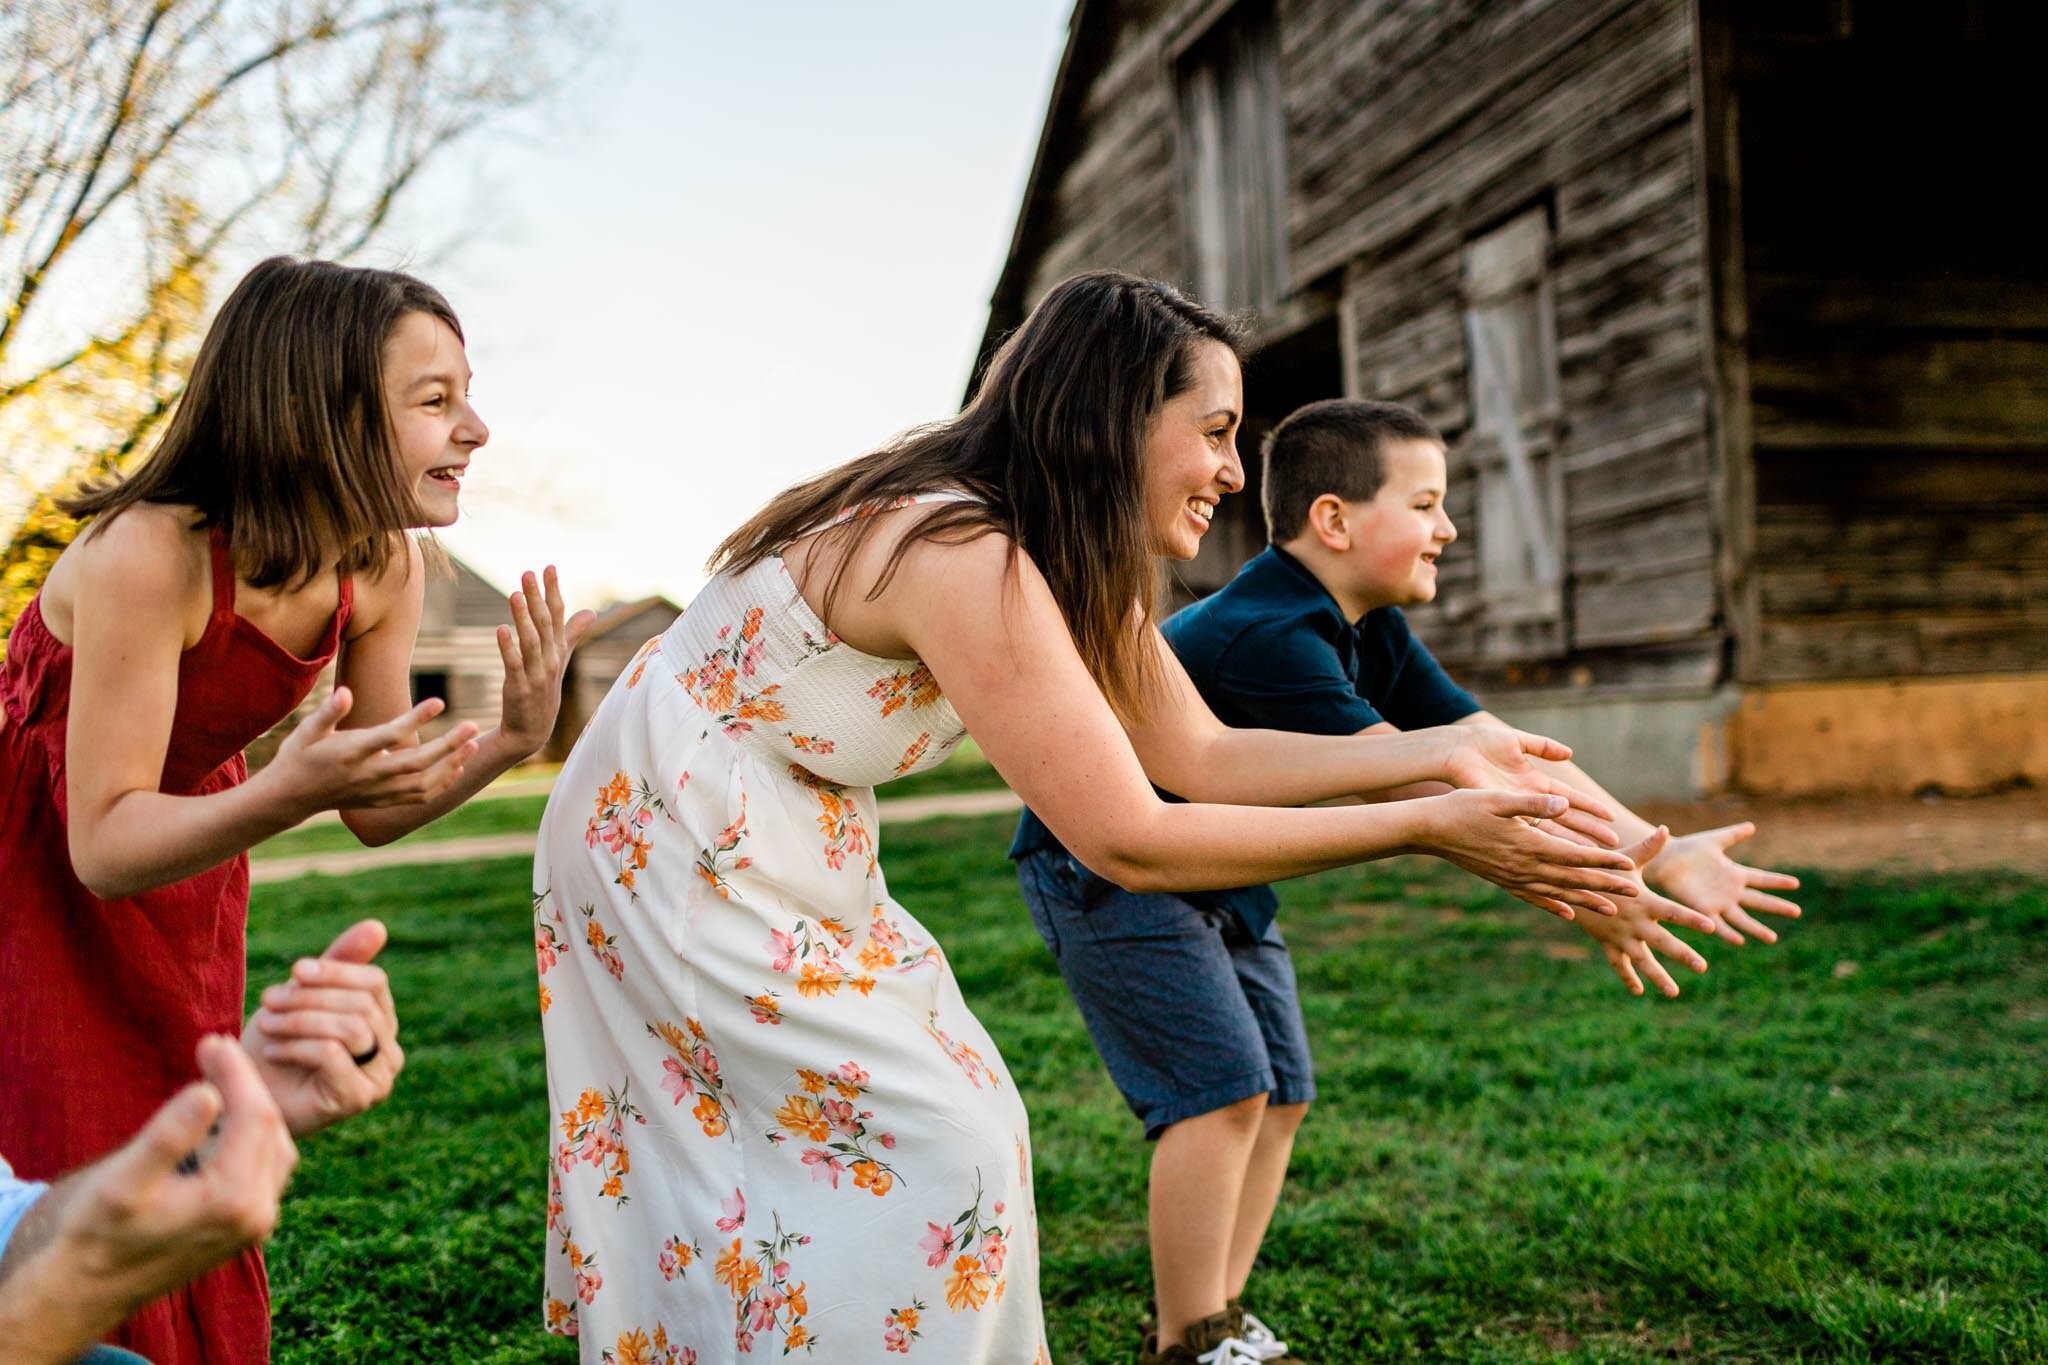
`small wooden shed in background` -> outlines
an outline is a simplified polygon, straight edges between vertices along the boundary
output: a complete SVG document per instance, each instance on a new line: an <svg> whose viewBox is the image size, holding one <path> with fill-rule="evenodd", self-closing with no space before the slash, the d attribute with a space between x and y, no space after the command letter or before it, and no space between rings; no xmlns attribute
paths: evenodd
<svg viewBox="0 0 2048 1365"><path fill-rule="evenodd" d="M1112 266L1181 281L1203 300L1251 315L1257 340L1246 380L1248 495L1229 500L1181 592L1212 591L1265 542L1256 489L1257 437L1299 402L1342 394L1409 402L1439 424L1451 443L1450 509L1463 535L1443 562L1439 603L1411 615L1430 646L1497 711L1565 739L1625 796L1961 790L2048 779L2048 249L2031 196L2048 178L2048 131L2033 72L2048 12L2015 0L1079 0L985 338L985 355L1053 283L1078 269Z"/></svg>

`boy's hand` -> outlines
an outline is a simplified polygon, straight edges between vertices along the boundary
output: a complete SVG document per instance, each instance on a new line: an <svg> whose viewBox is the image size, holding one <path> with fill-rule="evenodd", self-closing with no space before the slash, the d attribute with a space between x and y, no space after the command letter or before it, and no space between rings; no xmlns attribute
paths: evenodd
<svg viewBox="0 0 2048 1365"><path fill-rule="evenodd" d="M388 938L382 923L367 919L344 931L319 959L295 963L290 980L267 988L244 1030L243 1044L293 1133L302 1136L364 1111L388 1096L405 1059L397 1041L398 1021L385 973L371 963Z"/></svg>
<svg viewBox="0 0 2048 1365"><path fill-rule="evenodd" d="M1800 881L1794 876L1743 865L1728 856L1727 848L1755 834L1754 823L1745 822L1672 839L1666 849L1643 869L1644 875L1670 897L1714 919L1710 932L1726 943L1742 945L1745 933L1768 944L1777 942L1777 934L1752 916L1751 911L1795 918L1803 913L1797 904L1768 893L1773 890L1797 890Z"/></svg>
<svg viewBox="0 0 2048 1365"><path fill-rule="evenodd" d="M1438 727L1437 732L1447 747L1442 764L1443 779L1460 788L1508 790L1531 794L1563 796L1571 806L1554 823L1609 849L1620 847L1621 840L1607 822L1615 818L1616 812L1604 802L1553 777L1531 760L1539 758L1561 762L1571 756L1570 748L1553 739L1499 725L1479 724Z"/></svg>
<svg viewBox="0 0 2048 1365"><path fill-rule="evenodd" d="M1579 917L1575 922L1598 943L1618 977L1633 995L1643 995L1645 975L1668 998L1679 996L1680 989L1657 955L1672 957L1698 974L1707 971L1707 963L1698 953L1666 929L1660 921L1673 919L1699 929L1712 924L1711 918L1646 889L1635 896L1620 900L1617 915ZM1628 850L1637 867L1637 878L1665 845L1669 831L1661 827Z"/></svg>
<svg viewBox="0 0 2048 1365"><path fill-rule="evenodd" d="M509 595L514 624L497 628L497 640L505 670L500 731L523 754L536 753L551 737L559 710L564 675L569 657L597 618L587 610L568 616L559 588L556 568L548 566L539 580L530 570L522 576L521 591Z"/></svg>

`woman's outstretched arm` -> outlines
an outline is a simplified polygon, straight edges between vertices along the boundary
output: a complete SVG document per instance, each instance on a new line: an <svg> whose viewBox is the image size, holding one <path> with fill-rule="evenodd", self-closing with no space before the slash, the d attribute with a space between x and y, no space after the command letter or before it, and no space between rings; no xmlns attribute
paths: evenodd
<svg viewBox="0 0 2048 1365"><path fill-rule="evenodd" d="M1564 797L1572 807L1559 822L1611 847L1621 842L1607 823L1616 813L1606 794L1536 760L1563 761L1572 751L1558 741L1512 728L1497 720L1487 726L1442 726L1403 732L1389 728L1338 736L1227 726L1214 715L1157 629L1150 633L1167 685L1168 699L1129 732L1146 774L1163 788L1189 800L1234 804L1298 805L1344 797L1387 793L1421 783L1440 782L1461 789L1495 789ZM1642 838L1650 829L1646 825L1629 837Z"/></svg>
<svg viewBox="0 0 2048 1365"><path fill-rule="evenodd" d="M1077 654L1062 615L1034 564L1001 536L989 535L964 545L919 544L910 550L887 590L863 607L865 622L901 640L926 663L997 770L1084 864L1132 890L1224 888L1294 876L1402 851L1437 852L1547 908L1610 908L1602 896L1631 894L1625 855L1541 833L1522 818L1562 813L1560 796L1502 791L1467 791L1392 805L1299 810L1265 805L1166 802L1156 795L1129 737ZM1360 785L1395 785L1399 769L1391 776L1375 773Z"/></svg>

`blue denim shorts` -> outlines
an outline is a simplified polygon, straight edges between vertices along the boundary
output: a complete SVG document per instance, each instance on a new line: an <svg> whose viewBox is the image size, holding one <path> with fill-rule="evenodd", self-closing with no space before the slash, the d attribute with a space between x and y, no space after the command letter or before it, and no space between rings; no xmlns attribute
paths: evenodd
<svg viewBox="0 0 2048 1365"><path fill-rule="evenodd" d="M1172 1124L1264 1093L1272 1104L1304 1103L1315 1098L1312 1067L1292 963L1276 924L1254 941L1236 916L1170 895L1129 893L1095 876L1064 852L1042 849L1017 861L1021 890L1035 926L1052 953L1112 1079L1151 1140Z"/></svg>

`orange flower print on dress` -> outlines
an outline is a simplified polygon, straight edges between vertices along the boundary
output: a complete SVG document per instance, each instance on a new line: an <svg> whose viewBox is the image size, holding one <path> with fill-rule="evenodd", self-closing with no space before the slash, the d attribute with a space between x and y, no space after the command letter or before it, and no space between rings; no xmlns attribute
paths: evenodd
<svg viewBox="0 0 2048 1365"><path fill-rule="evenodd" d="M835 752L836 746L834 741L814 736L797 734L793 732L786 732L786 736L794 748L801 752L823 755L829 755Z"/></svg>
<svg viewBox="0 0 2048 1365"><path fill-rule="evenodd" d="M579 1324L577 1314L577 1306L573 1303L550 1297L546 1299L544 1308L545 1329L552 1334L573 1338L579 1335Z"/></svg>
<svg viewBox="0 0 2048 1365"><path fill-rule="evenodd" d="M679 684L730 738L751 732L756 722L778 723L789 719L784 705L776 696L780 683L752 689L750 682L761 669L768 642L763 632L764 608L749 607L736 631L730 623L719 630L716 643L697 667L676 674ZM804 634L801 647L808 653L821 653L830 646Z"/></svg>
<svg viewBox="0 0 2048 1365"><path fill-rule="evenodd" d="M793 919L789 930L773 929L765 946L772 970L785 975L795 974L798 996L807 999L834 998L842 986L850 985L864 996L875 986L875 978L865 975L849 976L838 954L854 942L854 934L839 919L828 917L822 920Z"/></svg>
<svg viewBox="0 0 2048 1365"><path fill-rule="evenodd" d="M951 1262L943 1287L947 1304L953 1312L979 1311L992 1299L999 1301L1006 1288L1005 1268L1009 1251L1010 1229L997 1223L1005 1211L1004 1201L996 1200L989 1215L982 1212L984 1189L977 1169L974 1202L947 1226L927 1222L927 1232L918 1244L927 1254L927 1265L936 1268Z"/></svg>
<svg viewBox="0 0 2048 1365"><path fill-rule="evenodd" d="M796 1072L800 1094L788 1094L774 1117L781 1128L766 1131L768 1141L781 1144L794 1134L816 1145L805 1147L800 1160L811 1169L813 1179L838 1190L843 1175L852 1174L852 1189L865 1190L878 1198L887 1195L900 1178L883 1154L896 1148L895 1135L871 1126L875 1111L858 1107L869 1089L870 1073L850 1060L827 1074L803 1067Z"/></svg>
<svg viewBox="0 0 2048 1365"><path fill-rule="evenodd" d="M977 1090L984 1087L1001 1089L1001 1079L987 1064L976 1049L964 1043L957 1042L939 1025L937 1011L931 1011L925 1029L969 1079Z"/></svg>
<svg viewBox="0 0 2048 1365"><path fill-rule="evenodd" d="M684 1276L689 1266L703 1257L701 1249L695 1241L686 1241L678 1234L667 1239L658 1258L657 1266L665 1281L672 1282Z"/></svg>
<svg viewBox="0 0 2048 1365"><path fill-rule="evenodd" d="M778 1214L774 1220L774 1237L758 1239L751 1254L743 1249L743 1238L736 1238L722 1251L713 1268L714 1277L733 1296L735 1308L735 1348L740 1354L752 1353L758 1336L772 1347L779 1340L782 1356L798 1350L814 1351L820 1340L803 1321L809 1310L806 1281L790 1281L792 1256L811 1241L810 1235L785 1233Z"/></svg>
<svg viewBox="0 0 2048 1365"><path fill-rule="evenodd" d="M966 1309L978 1311L987 1303L993 1282L980 1261L972 1256L961 1256L955 1260L952 1273L946 1283L946 1299L949 1308L956 1312Z"/></svg>
<svg viewBox="0 0 2048 1365"><path fill-rule="evenodd" d="M674 1346L669 1341L664 1325L658 1322L651 1340L644 1329L634 1328L621 1333L614 1347L606 1349L600 1355L601 1365L697 1365L698 1357L694 1349Z"/></svg>
<svg viewBox="0 0 2048 1365"><path fill-rule="evenodd" d="M926 1308L922 1299L914 1299L909 1306L891 1309L885 1316L883 1339L886 1351L908 1355L911 1343L922 1337L919 1325Z"/></svg>
<svg viewBox="0 0 2048 1365"><path fill-rule="evenodd" d="M549 891L543 890L532 897L535 928L535 949L539 976L545 978L568 948L560 930L566 931L558 909L548 905ZM544 979L538 988L541 1013L546 1014L552 1003L552 994Z"/></svg>
<svg viewBox="0 0 2048 1365"><path fill-rule="evenodd" d="M823 837L824 856L828 867L836 871L842 869L850 858L861 859L864 870L871 869L873 862L873 846L858 808L843 786L826 781L797 764L790 764L788 770L793 779L812 790L819 802L820 810L817 822Z"/></svg>
<svg viewBox="0 0 2048 1365"><path fill-rule="evenodd" d="M599 1193L622 1207L631 1201L624 1191L623 1180L632 1167L626 1140L626 1126L629 1122L645 1125L648 1120L630 1100L630 1080L616 1089L601 1093L594 1087L583 1090L576 1105L561 1114L564 1139L557 1147L554 1165L564 1175L580 1161L588 1163L606 1174Z"/></svg>
<svg viewBox="0 0 2048 1365"><path fill-rule="evenodd" d="M887 718L908 704L914 711L933 704L941 699L943 693L928 668L921 664L910 670L898 670L875 680L867 695L881 703L880 716Z"/></svg>
<svg viewBox="0 0 2048 1365"><path fill-rule="evenodd" d="M565 1231L562 1238L560 1251L567 1259L572 1270L577 1297L585 1305L593 1305L603 1285L603 1277L598 1270L595 1257L586 1255ZM575 1318L570 1319L573 1327Z"/></svg>
<svg viewBox="0 0 2048 1365"><path fill-rule="evenodd" d="M887 902L876 902L872 907L870 920L865 939L857 955L858 964L871 972L892 967L899 975L923 966L935 966L940 961L937 949L929 944L912 945L901 930L899 922L889 916Z"/></svg>
<svg viewBox="0 0 2048 1365"><path fill-rule="evenodd" d="M657 636L646 640L633 657L632 661L632 671L628 679L627 686L629 690L637 686L641 680L646 668L649 657L658 649L662 637Z"/></svg>
<svg viewBox="0 0 2048 1365"><path fill-rule="evenodd" d="M920 733L906 749L894 772L896 776L902 776L911 771L924 756L929 745L931 737L929 730Z"/></svg>
<svg viewBox="0 0 2048 1365"><path fill-rule="evenodd" d="M738 855L736 851L746 837L746 791L741 788L738 815L714 839L712 846L701 851L697 863L698 874L723 898L730 898L731 888L728 875L752 866L751 857Z"/></svg>
<svg viewBox="0 0 2048 1365"><path fill-rule="evenodd" d="M586 824L586 846L595 850L601 843L616 862L615 884L623 887L637 900L636 873L646 869L651 848L650 829L657 813L674 822L674 817L645 777L633 782L624 772L618 772L597 792L595 812Z"/></svg>
<svg viewBox="0 0 2048 1365"><path fill-rule="evenodd" d="M770 1025L779 1025L782 1021L781 1007L778 996L772 991L745 998L755 1023Z"/></svg>
<svg viewBox="0 0 2048 1365"><path fill-rule="evenodd" d="M663 1059L663 1089L677 1106L694 1094L697 1098L691 1111L706 1136L714 1138L729 1134L729 1098L720 1073L718 1061L698 1020L686 1015L683 1028L667 1021L646 1024L647 1032L665 1044L674 1055Z"/></svg>
<svg viewBox="0 0 2048 1365"><path fill-rule="evenodd" d="M618 950L616 936L607 933L602 923L596 917L596 905L585 905L578 908L586 921L585 939L592 953L614 979L622 981L624 966L622 957Z"/></svg>

